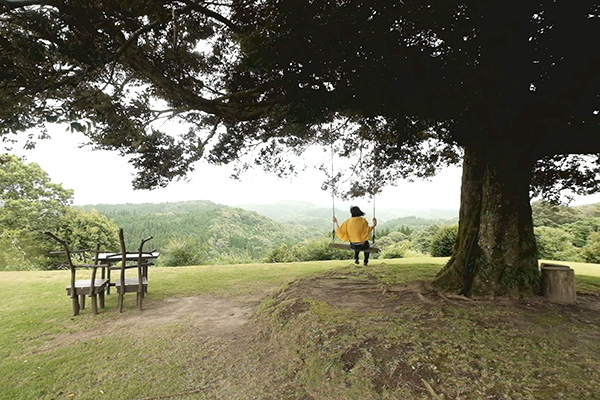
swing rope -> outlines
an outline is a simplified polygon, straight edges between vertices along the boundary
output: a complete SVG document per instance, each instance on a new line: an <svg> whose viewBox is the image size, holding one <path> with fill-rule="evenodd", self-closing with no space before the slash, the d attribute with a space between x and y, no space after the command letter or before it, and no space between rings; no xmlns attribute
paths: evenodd
<svg viewBox="0 0 600 400"><path fill-rule="evenodd" d="M332 207L332 244L335 240L336 236L336 226L334 220L336 216L335 213L335 196L334 173L334 153L333 140L330 144L330 150L331 172L331 178L330 185L331 189ZM373 191L372 195L373 213L373 217L375 220L376 212L375 193ZM374 245L376 238L375 230L375 226L372 231L372 239Z"/></svg>
<svg viewBox="0 0 600 400"><path fill-rule="evenodd" d="M373 219L377 218L375 216L375 193L372 194L373 212ZM375 231L375 227L374 225L372 232L372 238L373 244L375 244L376 236Z"/></svg>
<svg viewBox="0 0 600 400"><path fill-rule="evenodd" d="M335 239L336 235L336 226L334 221L335 217L335 199L334 176L334 154L333 143L332 141L330 145L331 161L331 180L330 184L331 186L332 208L332 216L333 214L332 223L332 243Z"/></svg>
<svg viewBox="0 0 600 400"><path fill-rule="evenodd" d="M343 244L335 243L336 233L336 225L334 221L335 217L335 199L334 170L334 163L333 148L333 144L331 144L331 179L330 183L331 187L332 207L332 213L333 217L332 222L332 235L331 242L328 247L347 250L352 250L352 244ZM379 253L379 248L372 246L362 251L373 253ZM373 192L372 196L373 206L373 218L375 218L375 195ZM372 232L372 236L373 244L375 244L375 227Z"/></svg>

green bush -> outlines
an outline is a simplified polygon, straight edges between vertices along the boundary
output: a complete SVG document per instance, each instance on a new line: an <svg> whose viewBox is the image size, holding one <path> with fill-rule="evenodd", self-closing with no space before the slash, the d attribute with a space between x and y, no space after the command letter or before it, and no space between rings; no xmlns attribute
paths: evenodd
<svg viewBox="0 0 600 400"><path fill-rule="evenodd" d="M332 248L329 247L331 240L327 238L315 238L306 240L295 245L292 249L292 255L291 259L294 261L308 261L331 260L340 260L347 259L352 257L350 251Z"/></svg>
<svg viewBox="0 0 600 400"><path fill-rule="evenodd" d="M183 239L173 238L168 241L160 260L160 265L171 266L180 266L199 265L206 262L207 254L207 245L198 241L194 238L188 237Z"/></svg>
<svg viewBox="0 0 600 400"><path fill-rule="evenodd" d="M274 249L269 252L264 260L265 263L273 263L288 262L293 261L292 257L291 249L285 244L281 244L279 247Z"/></svg>
<svg viewBox="0 0 600 400"><path fill-rule="evenodd" d="M383 237L377 240L377 245L380 249L384 249L394 244L400 243L400 242L408 240L409 236L404 233L398 231L394 231Z"/></svg>
<svg viewBox="0 0 600 400"><path fill-rule="evenodd" d="M386 259L393 258L403 258L416 257L423 256L423 254L417 251L413 250L410 242L406 240L400 242L394 243L386 247L383 250L380 255L380 258Z"/></svg>
<svg viewBox="0 0 600 400"><path fill-rule="evenodd" d="M581 250L581 254L584 261L591 263L600 263L600 232L592 232L589 237L587 243Z"/></svg>
<svg viewBox="0 0 600 400"><path fill-rule="evenodd" d="M577 247L581 247L585 246L589 237L591 233L600 231L600 218L595 217L593 218L586 218L564 226L562 228L573 235L573 244Z"/></svg>
<svg viewBox="0 0 600 400"><path fill-rule="evenodd" d="M118 225L106 217L93 210L88 212L82 209L74 208L67 208L64 214L58 218L57 225L54 229L54 233L59 237L67 242L72 249L94 249L98 243L103 251L114 252L119 251L120 247L118 236ZM136 238L132 237L125 231L125 237L128 250L137 249L142 238Z"/></svg>
<svg viewBox="0 0 600 400"><path fill-rule="evenodd" d="M430 252L433 257L447 257L452 255L455 243L457 238L458 232L458 225L450 225L448 226L444 226L439 229L431 239L431 248Z"/></svg>
<svg viewBox="0 0 600 400"><path fill-rule="evenodd" d="M419 252L424 253L429 253L431 250L431 242L434 236L441 228L437 225L431 225L431 226L412 232L411 237L411 244L413 249Z"/></svg>
<svg viewBox="0 0 600 400"><path fill-rule="evenodd" d="M0 232L0 248L3 249L0 253L0 270L6 271L11 270L34 270L39 269L39 265L42 265L46 263L41 255L33 256L36 250L32 244L25 240L21 232L8 229Z"/></svg>
<svg viewBox="0 0 600 400"><path fill-rule="evenodd" d="M534 231L539 257L543 259L566 261L577 261L581 260L578 250L573 244L575 238L573 234L560 228L543 226L534 228Z"/></svg>

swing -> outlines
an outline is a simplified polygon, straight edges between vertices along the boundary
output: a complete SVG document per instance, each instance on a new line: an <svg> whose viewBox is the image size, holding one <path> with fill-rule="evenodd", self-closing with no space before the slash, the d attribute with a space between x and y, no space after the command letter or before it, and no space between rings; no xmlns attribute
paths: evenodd
<svg viewBox="0 0 600 400"><path fill-rule="evenodd" d="M336 229L335 222L332 222L332 240L329 244L330 249L331 248L356 251L351 247L350 243L335 243L336 233ZM335 191L333 185L334 168L333 161L333 143L331 146L331 172L332 182L331 186L332 204L332 215L335 219ZM367 249L361 251L371 253L378 253L380 252L379 248L371 246ZM373 203L373 218L375 218L375 194L372 195ZM373 246L375 243L375 226L372 233Z"/></svg>
<svg viewBox="0 0 600 400"><path fill-rule="evenodd" d="M346 250L350 250L354 251L354 249L352 249L350 244L338 243L333 243L333 242L329 244L329 248L333 248ZM378 253L380 252L379 248L375 247L369 247L368 249L364 250L359 250L359 251L371 253Z"/></svg>
<svg viewBox="0 0 600 400"><path fill-rule="evenodd" d="M332 240L330 244L329 242L329 247L332 248L346 250L350 250L355 251L349 243L335 243L336 233L335 223L332 221L333 226L332 233ZM371 253L378 253L381 251L376 247L372 246L367 249L361 251ZM375 228L374 227L372 234L373 246L375 243ZM335 217L335 210L334 199L333 201L333 217ZM375 216L375 204L373 208L373 216ZM374 204L374 195L373 198L373 205ZM334 197L332 195L332 200Z"/></svg>

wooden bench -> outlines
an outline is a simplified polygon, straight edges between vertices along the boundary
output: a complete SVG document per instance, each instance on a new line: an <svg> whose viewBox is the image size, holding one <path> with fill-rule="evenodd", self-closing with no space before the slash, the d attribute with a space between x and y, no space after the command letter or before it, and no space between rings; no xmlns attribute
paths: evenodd
<svg viewBox="0 0 600 400"><path fill-rule="evenodd" d="M77 316L81 310L85 308L85 299L86 295L91 298L93 314L98 314L98 300L100 304L100 308L104 308L105 304L104 294L109 285L108 279L96 278L98 268L108 268L108 264L101 264L98 262L99 244L94 251L89 249L81 250L71 250L65 241L59 238L51 232L44 232L49 236L60 244L64 250L60 251L50 252L54 255L65 255L67 263L62 265L69 269L71 277L70 284L66 287L67 295L72 298L73 316ZM84 254L87 253L93 254L93 263L75 263L73 260L73 254ZM91 269L91 277L88 279L77 279L77 269Z"/></svg>
<svg viewBox="0 0 600 400"><path fill-rule="evenodd" d="M148 285L147 271L149 266L154 264L148 260L147 253L144 253L143 248L146 242L152 239L152 237L142 239L137 252L127 252L123 229L119 228L119 237L121 253L111 255L106 258L108 262L120 261L120 265L111 266L109 270L119 270L119 276L114 283L118 296L118 306L119 312L123 312L124 298L125 293L136 293L137 306L138 310L142 311L142 303L144 295L147 291ZM133 270L137 272L136 277L130 278L126 278L126 271ZM132 260L131 255L138 255Z"/></svg>

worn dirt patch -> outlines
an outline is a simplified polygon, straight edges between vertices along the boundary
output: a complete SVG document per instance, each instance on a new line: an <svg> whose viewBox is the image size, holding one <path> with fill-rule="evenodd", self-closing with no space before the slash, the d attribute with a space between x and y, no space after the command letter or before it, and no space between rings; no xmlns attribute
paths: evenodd
<svg viewBox="0 0 600 400"><path fill-rule="evenodd" d="M192 323L195 329L199 329L202 333L212 335L220 335L234 333L247 323L261 299L249 296L232 298L222 298L206 296L195 296L180 298L169 298L162 301L150 309L145 310L141 313L135 313L115 321L114 325L118 328L125 328L131 326L140 327L176 324L181 322Z"/></svg>
<svg viewBox="0 0 600 400"><path fill-rule="evenodd" d="M212 296L192 296L194 297L170 298L154 302L142 312L135 310L129 310L119 315L117 319L111 320L93 329L60 335L45 343L37 352L49 351L76 342L113 334L124 334L135 330L139 331L145 328L184 324L192 327L202 336L226 337L244 332L244 327L249 321L261 299L256 296L247 296L231 298L223 298Z"/></svg>
<svg viewBox="0 0 600 400"><path fill-rule="evenodd" d="M562 307L573 312L588 310L589 311L600 311L600 295L578 293L577 304L563 306L549 303L544 297L524 298L496 297L468 297L441 292L433 287L428 283L416 281L401 285L388 285L368 274L343 274L332 272L323 276L300 280L289 286L279 297L292 298L309 298L326 302L333 306L341 308L353 308L358 310L369 311L379 310L392 312L399 305L406 303L419 303L431 305L447 304L457 306L487 305L534 309L538 308Z"/></svg>

